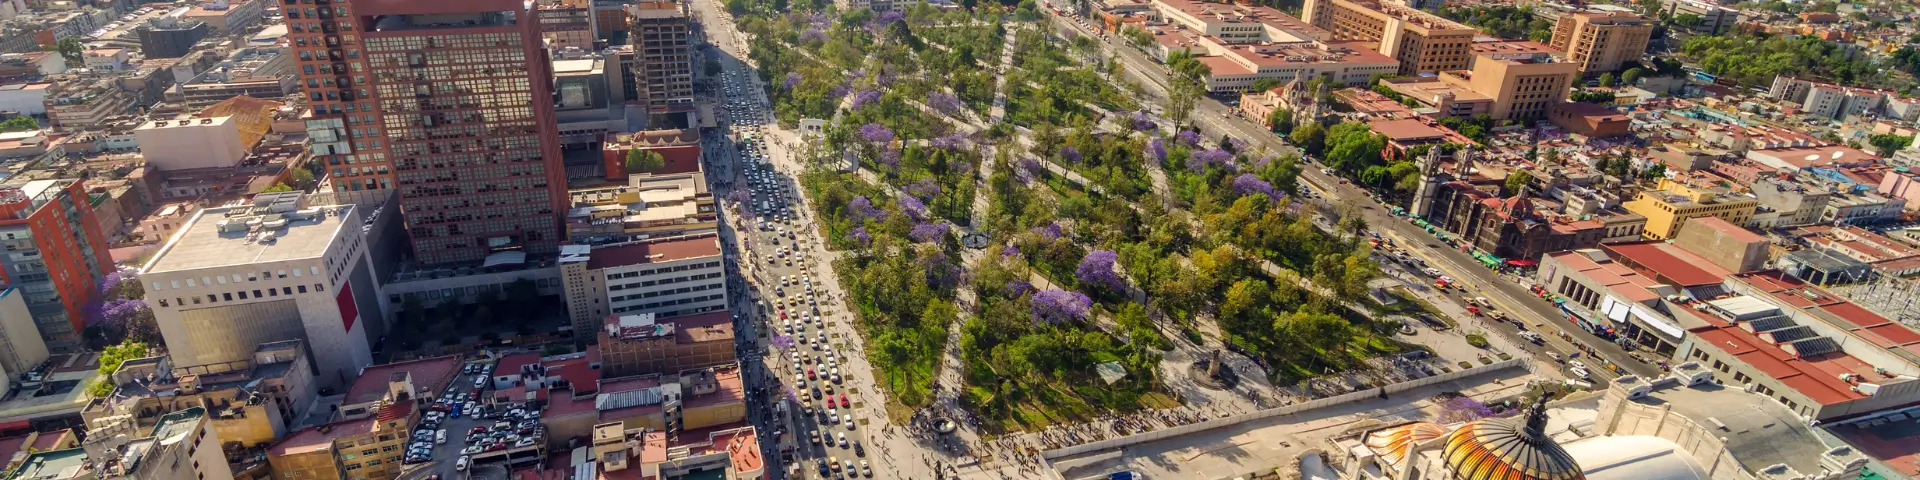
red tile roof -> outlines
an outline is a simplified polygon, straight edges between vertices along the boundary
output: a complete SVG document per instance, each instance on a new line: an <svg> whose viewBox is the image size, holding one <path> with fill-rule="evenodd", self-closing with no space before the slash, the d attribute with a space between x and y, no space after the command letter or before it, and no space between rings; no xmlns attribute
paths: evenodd
<svg viewBox="0 0 1920 480"><path fill-rule="evenodd" d="M1850 389L1851 385L1838 377L1838 372L1831 372L1821 366L1836 366L1842 363L1820 363L1823 357L1797 358L1778 347L1764 341L1754 334L1743 330L1717 317L1703 316L1712 326L1691 329L1701 343L1712 345L1730 354L1764 374L1799 392L1808 398L1823 405L1832 405L1866 397ZM1835 352L1824 357L1844 357L1857 364L1865 365L1843 353ZM1864 372L1850 373L1872 374L1871 367Z"/></svg>
<svg viewBox="0 0 1920 480"><path fill-rule="evenodd" d="M1601 246L1610 257L1632 266L1636 271L1650 276L1659 281L1684 287L1719 283L1732 273L1690 253L1665 243L1656 241L1607 244Z"/></svg>
<svg viewBox="0 0 1920 480"><path fill-rule="evenodd" d="M521 370L523 366L539 363L541 356L537 353L526 353L506 356L500 358L495 367L492 374L496 376L513 375L517 375Z"/></svg>
<svg viewBox="0 0 1920 480"><path fill-rule="evenodd" d="M72 430L62 430L55 432L44 432L40 433L31 446L37 451L48 451L53 450L65 443L72 435ZM7 456L0 456L0 461L9 457Z"/></svg>
<svg viewBox="0 0 1920 480"><path fill-rule="evenodd" d="M9 462L15 454L26 450L27 444L27 437L24 435L11 437L0 438L0 462Z"/></svg>
<svg viewBox="0 0 1920 480"><path fill-rule="evenodd" d="M588 268L595 269L681 260L720 255L721 251L717 236L709 235L697 236L595 248L591 251Z"/></svg>

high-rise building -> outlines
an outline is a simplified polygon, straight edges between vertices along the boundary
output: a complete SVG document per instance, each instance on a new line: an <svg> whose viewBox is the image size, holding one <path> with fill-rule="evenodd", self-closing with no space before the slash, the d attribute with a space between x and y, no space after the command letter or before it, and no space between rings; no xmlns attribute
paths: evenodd
<svg viewBox="0 0 1920 480"><path fill-rule="evenodd" d="M112 268L112 261L82 180L36 180L17 186L0 186L0 219L0 241L10 254L0 258L0 271L11 285L19 289L41 335L54 351L77 347L87 318L84 307L92 301L98 284Z"/></svg>
<svg viewBox="0 0 1920 480"><path fill-rule="evenodd" d="M1619 70L1622 64L1637 61L1646 51L1653 28L1653 22L1645 17L1627 12L1597 12L1589 11L1563 15L1556 22L1549 45L1565 51L1570 61L1580 64L1584 73L1592 75Z"/></svg>
<svg viewBox="0 0 1920 480"><path fill-rule="evenodd" d="M329 7L289 9L285 13L311 107L306 121L316 160L325 161L334 190L396 189L416 261L427 264L477 262L496 251L517 249L536 254L556 253L560 234L558 219L566 200L552 94L551 67L531 3L508 0L440 1L419 0L371 1L333 0Z"/></svg>
<svg viewBox="0 0 1920 480"><path fill-rule="evenodd" d="M1400 62L1399 73L1405 75L1467 68L1472 63L1471 48L1474 37L1480 33L1473 28L1402 4L1380 2L1376 0L1306 0L1303 9L1304 20L1317 27L1332 31L1335 39L1365 41L1374 44L1378 51Z"/></svg>
<svg viewBox="0 0 1920 480"><path fill-rule="evenodd" d="M371 340L386 331L361 211L353 205L307 205L299 192L255 195L253 204L201 209L143 266L141 280L171 358L176 364L200 365L247 360L261 343L303 339L319 369L314 381L323 388L339 388L352 380L372 361Z"/></svg>
<svg viewBox="0 0 1920 480"><path fill-rule="evenodd" d="M213 28L203 21L182 19L175 17L163 17L149 20L148 24L134 27L142 48L142 53L149 58L178 58L188 53L196 43L212 34Z"/></svg>
<svg viewBox="0 0 1920 480"><path fill-rule="evenodd" d="M543 36L548 47L556 49L571 47L587 50L593 50L593 44L596 39L596 29L598 25L593 18L595 11L588 0L542 0L537 3L538 18Z"/></svg>
<svg viewBox="0 0 1920 480"><path fill-rule="evenodd" d="M629 41L634 46L636 61L636 81L632 83L640 103L646 107L648 116L647 128L656 130L693 128L696 111L693 93L693 75L690 21L686 3L675 0L643 0L627 7L632 26Z"/></svg>

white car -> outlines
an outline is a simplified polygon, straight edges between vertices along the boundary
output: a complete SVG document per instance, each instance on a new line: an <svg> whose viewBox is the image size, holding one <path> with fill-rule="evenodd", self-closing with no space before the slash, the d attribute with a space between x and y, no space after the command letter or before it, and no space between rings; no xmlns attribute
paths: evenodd
<svg viewBox="0 0 1920 480"><path fill-rule="evenodd" d="M463 455L457 461L455 465L456 471L465 471L469 467L471 463L471 459L469 456Z"/></svg>

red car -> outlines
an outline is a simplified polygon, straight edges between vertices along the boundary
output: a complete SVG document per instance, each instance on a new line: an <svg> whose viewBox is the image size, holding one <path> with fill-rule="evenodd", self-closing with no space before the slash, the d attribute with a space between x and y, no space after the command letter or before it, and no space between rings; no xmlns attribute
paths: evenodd
<svg viewBox="0 0 1920 480"><path fill-rule="evenodd" d="M807 367L807 376L809 380L817 379L816 373L813 367Z"/></svg>
<svg viewBox="0 0 1920 480"><path fill-rule="evenodd" d="M839 397L840 406L843 408L850 408L850 403L849 399L846 394L842 393Z"/></svg>

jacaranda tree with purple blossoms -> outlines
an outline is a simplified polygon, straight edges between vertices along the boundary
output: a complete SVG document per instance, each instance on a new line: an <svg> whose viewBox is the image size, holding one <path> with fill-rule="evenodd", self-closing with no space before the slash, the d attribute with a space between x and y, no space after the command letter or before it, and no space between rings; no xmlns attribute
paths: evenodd
<svg viewBox="0 0 1920 480"><path fill-rule="evenodd" d="M1065 323L1085 320L1092 304L1091 298L1078 292L1055 289L1048 289L1033 294L1031 301L1032 314L1036 323L1057 325Z"/></svg>
<svg viewBox="0 0 1920 480"><path fill-rule="evenodd" d="M1094 250L1086 254L1078 265L1075 274L1076 279L1083 285L1103 288L1115 293L1123 293L1125 288L1125 282L1115 268L1115 262L1118 256L1116 252L1109 250Z"/></svg>

